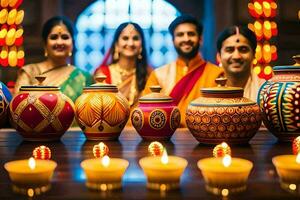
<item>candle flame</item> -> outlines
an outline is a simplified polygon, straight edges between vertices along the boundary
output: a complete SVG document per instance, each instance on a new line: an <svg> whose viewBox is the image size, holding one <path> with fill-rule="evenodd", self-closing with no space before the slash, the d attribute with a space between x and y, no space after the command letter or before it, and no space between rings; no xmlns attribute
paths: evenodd
<svg viewBox="0 0 300 200"><path fill-rule="evenodd" d="M101 160L101 162L104 167L108 167L110 163L110 159L109 156L105 155Z"/></svg>
<svg viewBox="0 0 300 200"><path fill-rule="evenodd" d="M229 167L231 164L231 156L227 154L227 155L224 156L222 160L223 164L225 167Z"/></svg>
<svg viewBox="0 0 300 200"><path fill-rule="evenodd" d="M29 168L32 170L35 169L36 165L36 164L35 160L32 156L28 161Z"/></svg>
<svg viewBox="0 0 300 200"><path fill-rule="evenodd" d="M101 142L98 144L100 149L104 148L105 144L102 142Z"/></svg>
<svg viewBox="0 0 300 200"><path fill-rule="evenodd" d="M164 148L163 154L161 158L161 162L164 164L168 164L168 155L166 149Z"/></svg>
<svg viewBox="0 0 300 200"><path fill-rule="evenodd" d="M225 142L222 142L221 145L223 148L227 148L228 146L229 145Z"/></svg>
<svg viewBox="0 0 300 200"><path fill-rule="evenodd" d="M300 153L298 153L296 159L296 163L300 164Z"/></svg>

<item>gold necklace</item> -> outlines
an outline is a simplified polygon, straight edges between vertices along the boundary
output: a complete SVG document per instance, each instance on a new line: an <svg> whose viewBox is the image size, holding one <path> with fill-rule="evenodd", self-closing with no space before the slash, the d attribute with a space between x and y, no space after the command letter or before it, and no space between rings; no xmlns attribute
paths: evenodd
<svg viewBox="0 0 300 200"><path fill-rule="evenodd" d="M119 72L122 77L132 75L134 72L135 74L136 68L134 67L135 68L131 68L128 70L124 69L118 64L115 65L116 72L117 70L118 74Z"/></svg>

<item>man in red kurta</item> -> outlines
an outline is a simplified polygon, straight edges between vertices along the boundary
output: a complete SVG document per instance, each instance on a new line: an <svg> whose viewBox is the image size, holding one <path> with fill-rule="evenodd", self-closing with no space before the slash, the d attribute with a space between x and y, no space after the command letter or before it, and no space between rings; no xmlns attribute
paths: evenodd
<svg viewBox="0 0 300 200"><path fill-rule="evenodd" d="M151 73L145 87L144 94L150 93L149 87L153 85L160 85L163 93L172 97L179 108L182 116L180 125L185 126L185 112L190 102L200 96L200 89L206 87L211 87L216 85L215 80L218 77L223 73L222 69L215 65L204 60L199 53L200 44L202 43L202 25L193 16L183 15L176 18L169 26L169 30L172 35L174 46L178 54L178 58L173 62L158 68Z"/></svg>

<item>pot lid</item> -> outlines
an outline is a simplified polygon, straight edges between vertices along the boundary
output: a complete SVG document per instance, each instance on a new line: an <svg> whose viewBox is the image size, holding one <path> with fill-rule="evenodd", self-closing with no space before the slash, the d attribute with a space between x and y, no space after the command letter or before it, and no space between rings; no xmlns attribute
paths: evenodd
<svg viewBox="0 0 300 200"><path fill-rule="evenodd" d="M223 94L226 94L227 97L231 97L232 96L227 96L231 94L235 97L240 96L242 97L244 92L243 88L237 87L228 87L226 86L227 78L223 77L219 77L221 78L218 78L214 81L217 83L217 87L207 88L202 88L201 91L203 95L207 95L211 94L215 96L223 97Z"/></svg>
<svg viewBox="0 0 300 200"><path fill-rule="evenodd" d="M100 75L95 77L96 83L84 88L83 90L90 90L103 91L118 92L118 90L117 86L112 84L108 84L103 81L105 81L107 77L104 75Z"/></svg>
<svg viewBox="0 0 300 200"><path fill-rule="evenodd" d="M299 73L300 69L300 54L296 55L292 57L295 60L295 64L294 65L286 66L276 66L272 69L275 71L298 71Z"/></svg>
<svg viewBox="0 0 300 200"><path fill-rule="evenodd" d="M45 86L43 82L44 82L44 80L48 77L41 75L37 75L39 76L35 76L35 78L38 82L38 84L36 85L25 86L21 86L20 91L59 91L60 89L59 87L55 86Z"/></svg>
<svg viewBox="0 0 300 200"><path fill-rule="evenodd" d="M173 99L169 96L165 95L162 93L160 93L161 89L162 89L161 86L157 85L153 86L150 86L151 93L148 94L140 98L139 97L139 102L144 103L150 103L154 102L156 103L160 102L162 103L169 102L173 102Z"/></svg>

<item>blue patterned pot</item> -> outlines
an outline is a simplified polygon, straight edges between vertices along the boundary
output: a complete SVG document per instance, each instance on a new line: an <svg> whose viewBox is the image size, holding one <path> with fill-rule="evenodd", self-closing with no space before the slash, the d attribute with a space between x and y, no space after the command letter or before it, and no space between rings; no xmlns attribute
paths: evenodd
<svg viewBox="0 0 300 200"><path fill-rule="evenodd" d="M0 83L0 128L1 128L6 124L4 123L8 123L8 116L9 102L11 101L12 97L12 96L9 90L6 86L6 85L1 82Z"/></svg>
<svg viewBox="0 0 300 200"><path fill-rule="evenodd" d="M279 140L284 141L292 141L296 137L300 135L300 64L298 63L293 66L278 66L274 67L274 77L262 85L259 91L258 100L261 111L262 111L263 121L268 130L276 136ZM295 59L299 59L300 55L294 57Z"/></svg>

